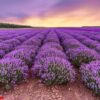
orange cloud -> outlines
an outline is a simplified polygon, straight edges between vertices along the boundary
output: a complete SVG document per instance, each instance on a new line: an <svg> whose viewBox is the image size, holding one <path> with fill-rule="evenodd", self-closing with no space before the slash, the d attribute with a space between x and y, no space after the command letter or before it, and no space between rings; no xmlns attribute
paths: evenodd
<svg viewBox="0 0 100 100"><path fill-rule="evenodd" d="M47 27L65 27L69 26L67 27L72 26L74 27L79 26L100 26L100 20L99 22L100 14L100 13L97 13L91 9L90 9L87 7L84 8L76 9L70 12L65 12L67 11L63 12L59 12L58 14L58 12L54 14L49 14L43 17L37 17L33 16L18 20L19 19L13 18L9 21L13 20L12 21L13 23L22 24L30 25L32 26Z"/></svg>
<svg viewBox="0 0 100 100"><path fill-rule="evenodd" d="M100 13L99 13L95 15L95 11L94 13L91 9L81 8L82 9L78 9L74 11L70 12L57 13L56 15L56 13L50 16L50 15L43 18L35 17L34 16L27 18L23 20L24 24L33 26L37 26L52 27L61 27L72 26L76 26L74 27L79 26L91 26L91 25L93 26L100 25L99 16L100 18Z"/></svg>

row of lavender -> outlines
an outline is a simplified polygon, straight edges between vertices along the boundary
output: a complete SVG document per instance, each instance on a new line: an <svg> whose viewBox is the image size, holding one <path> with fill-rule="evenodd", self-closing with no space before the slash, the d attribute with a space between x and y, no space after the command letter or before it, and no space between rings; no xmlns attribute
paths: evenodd
<svg viewBox="0 0 100 100"><path fill-rule="evenodd" d="M48 34L47 31L44 31L37 34L36 34L32 37L25 41L19 46L19 44L15 46L13 50L5 55L0 61L0 84L6 88L7 89L8 89L12 86L23 80L27 79L29 77L29 73L30 67L32 71L32 73L33 78L36 77L40 77L43 83L50 85L53 84L60 84L74 81L75 79L75 72L73 66L71 65L63 51L63 49L60 44L58 37L56 33L52 32ZM29 36L28 34L27 38ZM37 53L37 57L36 55ZM32 66L32 69L31 67Z"/></svg>
<svg viewBox="0 0 100 100"><path fill-rule="evenodd" d="M56 31L52 30L48 33L48 29L44 30L40 30L40 33L36 30L30 29L23 29L19 30L11 30L11 31L7 33L7 31L0 31L0 41L1 41L0 46L0 54L2 59L0 61L0 84L4 86L7 90L10 86L12 86L28 78L31 70L32 75L33 79L35 77L39 77L42 81L44 83L48 85L55 84L62 84L74 81L76 76L75 71L73 67L73 65L79 68L80 68L80 72L82 77L82 79L86 85L97 93L100 93L100 81L99 77L100 71L99 73L100 67L100 62L99 51L100 49L98 48L99 44L99 37L98 33L93 34L90 36L91 35L87 35L91 33L86 33L86 31L72 30L59 30L57 29ZM5 35L3 34L1 33L5 33Z"/></svg>
<svg viewBox="0 0 100 100"><path fill-rule="evenodd" d="M32 32L32 30L15 30L14 29L13 33L9 33L13 31L8 30L10 31L7 32L10 34L5 33L5 30L4 33L2 29L1 33L2 32L1 36L2 35L1 37L0 35L0 42L1 40L0 45L0 58L1 58L6 54L13 50L18 46L22 44L22 43L36 34L36 31ZM26 31L26 33L24 32Z"/></svg>
<svg viewBox="0 0 100 100"><path fill-rule="evenodd" d="M11 42L7 42L7 46L9 47L9 45L13 45L10 51L9 48L8 51L9 50L3 57L0 61L0 84L7 89L8 89L12 86L19 82L28 78L29 74L29 68L32 64L37 51L38 51L39 46L41 45L46 33L47 32L36 33L36 31L32 30L30 31L26 31L26 33L24 33L24 35L16 37L15 39L13 38L15 41ZM13 39L10 39L6 41L10 41ZM7 50L7 49L6 47L4 50ZM4 45L3 43L2 48ZM19 38L20 40L20 41L18 40Z"/></svg>
<svg viewBox="0 0 100 100"><path fill-rule="evenodd" d="M46 37L44 40L44 42L37 55L35 59L34 65L32 67L32 76L35 77L39 77L42 81L44 83L48 85L55 84L62 84L74 81L75 79L75 71L73 67L68 60L64 52L63 53L63 48L61 47L60 42L56 33L52 32L50 32Z"/></svg>
<svg viewBox="0 0 100 100"><path fill-rule="evenodd" d="M71 33L75 38L88 47L92 49L93 49L99 53L100 53L100 35L96 33L91 33L93 32L89 33L82 31L84 32L82 32L79 31L75 32L73 33L75 34Z"/></svg>
<svg viewBox="0 0 100 100"><path fill-rule="evenodd" d="M84 65L80 68L81 70L80 71L82 74L82 78L84 82L85 82L87 86L97 93L99 94L100 92L100 73L99 75L100 71L100 61L96 60L98 61L90 62L89 64L85 65ZM77 35L77 39L88 47L95 50L98 54L99 57L100 55L100 42L99 44L100 40L100 35L97 33L92 34L94 33L90 33L86 34L86 32L81 33L84 35L79 35L79 32Z"/></svg>
<svg viewBox="0 0 100 100"><path fill-rule="evenodd" d="M61 34L60 32L59 36L61 39L63 45L65 49L66 53L68 56L70 60L75 66L80 67L80 71L83 82L85 83L87 87L91 89L96 93L100 93L100 73L99 75L100 71L100 60L99 62L100 58L99 51L97 49L100 44L99 45L99 41L93 38L94 34L90 36L89 34L87 38L86 35L89 33L77 31L67 31L66 32ZM96 39L96 34L95 37ZM66 33L68 32L68 34Z"/></svg>

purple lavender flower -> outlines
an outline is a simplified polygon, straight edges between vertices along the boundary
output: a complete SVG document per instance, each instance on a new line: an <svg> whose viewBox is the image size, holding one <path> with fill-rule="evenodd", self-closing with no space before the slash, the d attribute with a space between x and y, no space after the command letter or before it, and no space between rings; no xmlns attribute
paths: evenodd
<svg viewBox="0 0 100 100"><path fill-rule="evenodd" d="M97 46L95 49L100 55L100 44L98 45Z"/></svg>
<svg viewBox="0 0 100 100"><path fill-rule="evenodd" d="M37 60L32 68L33 74L34 77L34 73L35 74L41 78L44 83L48 85L55 84L61 84L74 81L75 79L75 72L72 66L67 60L55 57L46 57L48 58L41 59L41 62L37 62Z"/></svg>
<svg viewBox="0 0 100 100"><path fill-rule="evenodd" d="M45 48L45 45L44 48L41 48L36 58L38 60L42 58L49 57L59 57L65 59L67 59L66 55L61 51L57 49L53 48Z"/></svg>
<svg viewBox="0 0 100 100"><path fill-rule="evenodd" d="M88 88L92 89L95 93L100 94L100 61L96 60L98 61L93 61L88 64L85 64L81 65L80 70L81 75L82 79L82 80Z"/></svg>
<svg viewBox="0 0 100 100"><path fill-rule="evenodd" d="M3 42L5 43L12 46L13 47L15 47L21 43L19 40L15 39L9 39L11 40L7 40Z"/></svg>
<svg viewBox="0 0 100 100"><path fill-rule="evenodd" d="M82 47L84 48L70 49L65 53L69 56L69 58L72 62L73 64L79 67L82 63L88 63L95 60L99 60L100 58L98 54L93 50L86 48Z"/></svg>
<svg viewBox="0 0 100 100"><path fill-rule="evenodd" d="M75 39L65 39L65 41L64 39L62 43L65 49L66 50L75 48L79 48L79 47L83 46L80 42Z"/></svg>
<svg viewBox="0 0 100 100"><path fill-rule="evenodd" d="M81 43L83 43L90 48L96 48L99 43L96 41L94 41L88 38L87 38Z"/></svg>
<svg viewBox="0 0 100 100"><path fill-rule="evenodd" d="M36 45L40 46L41 44L41 40L43 39L44 35L42 34L43 35L40 34L36 34L38 35L34 36L28 40L23 43L25 45Z"/></svg>
<svg viewBox="0 0 100 100"><path fill-rule="evenodd" d="M1 60L0 61L0 83L3 84L4 87L6 87L6 85L10 85L8 86L13 85L27 78L28 76L28 65L27 67L23 61L19 59L16 59L12 58L14 59L10 58L5 58Z"/></svg>
<svg viewBox="0 0 100 100"><path fill-rule="evenodd" d="M43 45L44 46L46 47L44 48L55 48L55 49L63 51L63 50L62 46L58 43L52 42L48 42Z"/></svg>
<svg viewBox="0 0 100 100"><path fill-rule="evenodd" d="M4 50L0 50L0 58L1 58L5 55L5 51Z"/></svg>
<svg viewBox="0 0 100 100"><path fill-rule="evenodd" d="M49 33L44 41L44 43L50 42L59 43L59 41L58 37L56 33Z"/></svg>
<svg viewBox="0 0 100 100"><path fill-rule="evenodd" d="M8 51L12 50L11 45L3 43L0 43L0 50L6 51L5 52L5 53L10 52Z"/></svg>
<svg viewBox="0 0 100 100"><path fill-rule="evenodd" d="M35 52L39 47L34 45L26 45L22 44L22 45L16 47L16 51L18 49L27 49L32 50L32 48Z"/></svg>
<svg viewBox="0 0 100 100"><path fill-rule="evenodd" d="M5 54L5 58L9 57L12 58L17 58L23 60L27 65L31 66L32 62L32 61L35 56L36 51L35 51L32 49L28 50L30 49L26 49L25 48L21 49L15 50L11 52L6 55Z"/></svg>

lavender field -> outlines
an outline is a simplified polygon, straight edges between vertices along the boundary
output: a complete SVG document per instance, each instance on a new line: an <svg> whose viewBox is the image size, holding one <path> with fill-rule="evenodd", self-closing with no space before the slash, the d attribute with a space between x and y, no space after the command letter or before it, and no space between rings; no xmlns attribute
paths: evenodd
<svg viewBox="0 0 100 100"><path fill-rule="evenodd" d="M65 87L70 85L71 84L75 85L73 84L78 84L77 80L80 81L79 85L82 85L90 94L91 100L97 100L97 98L100 94L100 41L100 28L37 28L24 29L26 28L22 29L1 29L0 32L0 85L1 89L0 91L7 91L7 93L14 90L11 90L17 86L15 85L21 85L17 87L23 87L23 83L24 84L29 80L33 81L34 80L39 80L39 82L45 86L49 87L54 86L59 86L59 87L63 86ZM62 99L52 98L51 99L47 98L38 99L34 97L31 99L11 99L14 100L68 100L68 98L67 97ZM81 99L77 99L74 98L69 100L89 100L88 98L86 99L85 98ZM93 95L98 95L96 96L91 96ZM8 99L6 100L12 100L10 99L12 98ZM88 94L86 94L87 96L88 97Z"/></svg>

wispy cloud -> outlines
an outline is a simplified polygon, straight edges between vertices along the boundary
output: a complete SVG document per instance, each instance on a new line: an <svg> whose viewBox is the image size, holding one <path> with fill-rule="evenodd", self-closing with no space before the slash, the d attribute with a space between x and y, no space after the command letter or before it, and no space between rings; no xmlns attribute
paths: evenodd
<svg viewBox="0 0 100 100"><path fill-rule="evenodd" d="M25 24L39 26L68 26L74 25L78 26L85 25L100 25L100 23L99 19L100 15L99 10L100 8L99 3L100 5L100 0L0 0L0 22L10 22L14 23Z"/></svg>

